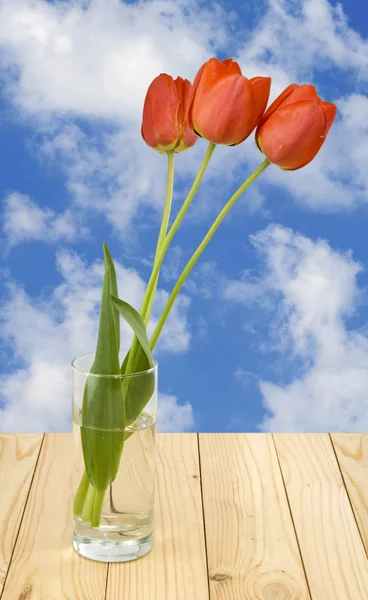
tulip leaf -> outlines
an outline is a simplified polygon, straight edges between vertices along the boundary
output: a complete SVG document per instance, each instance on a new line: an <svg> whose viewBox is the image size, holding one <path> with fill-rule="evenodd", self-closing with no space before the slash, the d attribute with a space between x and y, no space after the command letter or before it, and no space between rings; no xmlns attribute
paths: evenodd
<svg viewBox="0 0 368 600"><path fill-rule="evenodd" d="M124 443L125 413L120 373L119 352L119 314L111 300L111 293L117 291L116 276L113 261L106 245L104 245L105 271L103 284L98 338L95 358L86 381L83 400L81 436L85 465L89 480L97 490L104 491L116 476ZM104 375L116 375L116 377L104 377Z"/></svg>
<svg viewBox="0 0 368 600"><path fill-rule="evenodd" d="M153 367L154 365L150 349L149 341L147 335L145 324L142 317L139 312L128 303L120 299L114 295L112 295L112 301L115 307L133 330L146 356L149 367Z"/></svg>
<svg viewBox="0 0 368 600"><path fill-rule="evenodd" d="M130 349L127 353L121 366L121 374L125 374L129 358L130 353Z"/></svg>
<svg viewBox="0 0 368 600"><path fill-rule="evenodd" d="M155 372L149 368L151 368L146 355L141 346L139 344L137 351L135 361L134 372L137 373L143 372L139 377L139 375L129 378L129 383L124 398L126 421L127 426L133 423L139 416L153 395L155 390ZM144 371L149 371L145 373Z"/></svg>
<svg viewBox="0 0 368 600"><path fill-rule="evenodd" d="M133 330L138 340L138 345L133 368L132 373L141 374L127 379L127 385L123 387L126 422L127 426L131 425L138 417L154 393L155 387L155 373L150 370L155 364L151 354L150 347L144 322L140 314L128 303L114 296L113 295L112 300L115 306L123 317ZM124 360L121 369L121 373L125 375L130 352L130 350Z"/></svg>
<svg viewBox="0 0 368 600"><path fill-rule="evenodd" d="M104 242L103 246L104 260L105 268L109 267L111 268L110 275L110 290L112 295L118 296L118 291L116 273L112 257L110 252L106 243ZM118 351L120 350L120 318L118 310L113 310L113 318L115 326L116 334L116 339Z"/></svg>

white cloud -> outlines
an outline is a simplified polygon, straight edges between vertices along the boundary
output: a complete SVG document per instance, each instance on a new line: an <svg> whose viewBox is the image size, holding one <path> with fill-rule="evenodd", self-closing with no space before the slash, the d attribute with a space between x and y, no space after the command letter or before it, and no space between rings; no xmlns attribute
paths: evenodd
<svg viewBox="0 0 368 600"><path fill-rule="evenodd" d="M180 405L176 397L172 395L163 394L159 394L158 403L158 431L163 432L175 432L191 430L194 426L195 420L192 405L188 402L184 404Z"/></svg>
<svg viewBox="0 0 368 600"><path fill-rule="evenodd" d="M21 287L14 283L9 283L9 297L0 312L2 335L13 355L16 367L1 377L1 402L5 407L0 412L0 430L5 431L61 431L70 429L70 383L71 379L70 362L76 356L94 350L96 341L103 266L99 260L87 266L76 253L62 251L57 253L57 265L62 281L48 297L44 292L38 299L31 299ZM186 328L187 324L186 311L189 301L183 296L174 307L160 341L161 350L176 352L185 351L188 347L190 336ZM124 299L136 306L140 305L145 285L137 273L116 263L120 290L124 290ZM176 417L174 400L163 400L164 426L174 428L181 422L188 423L190 410L186 404L183 409L178 403L179 413ZM132 335L128 326L122 323L122 348L129 348ZM158 305L163 302L164 292L158 291ZM152 328L157 318L157 311L153 318Z"/></svg>
<svg viewBox="0 0 368 600"><path fill-rule="evenodd" d="M256 279L247 271L244 271L240 279L232 279L225 280L223 284L222 295L223 299L234 302L245 303L249 303L261 299L264 292L264 286L263 282Z"/></svg>
<svg viewBox="0 0 368 600"><path fill-rule="evenodd" d="M190 303L190 297L181 294L176 300L174 305L166 322L161 336L159 340L158 347L159 351L166 351L176 353L185 352L189 347L191 337L188 327L187 313ZM169 293L163 290L159 290L155 299L151 319L148 328L148 335L152 335L158 319L169 297Z"/></svg>
<svg viewBox="0 0 368 600"><path fill-rule="evenodd" d="M341 182L349 172L353 181L355 203L367 202L368 194L368 172L367 168L368 156L368 96L360 94L354 93L341 99L338 103L338 108L342 118L333 131L333 139L335 146L340 150L337 152L333 152L328 161L331 165L331 170L334 175L340 173Z"/></svg>
<svg viewBox="0 0 368 600"><path fill-rule="evenodd" d="M87 134L79 127L73 124L64 124L52 131L43 133L38 144L41 159L58 166L66 174L66 185L76 206L87 211L96 211L104 216L116 232L124 231L125 242L129 242L131 235L129 226L141 207L157 210L161 208L165 196L166 174L166 158L146 147L140 136L139 129L136 124L130 124L123 130L102 134Z"/></svg>
<svg viewBox="0 0 368 600"><path fill-rule="evenodd" d="M265 284L268 296L273 295L278 311L274 327L274 333L281 347L303 362L303 372L288 383L259 382L264 404L270 414L263 420L262 428L266 430L287 431L353 431L368 429L367 389L368 385L368 337L361 331L348 329L347 318L353 314L362 293L358 286L357 277L362 267L348 254L343 254L334 250L323 240L314 241L281 226L270 226L253 236L253 243L266 264Z"/></svg>
<svg viewBox="0 0 368 600"><path fill-rule="evenodd" d="M279 88L273 90L273 96L278 95L290 82L290 78L311 77L314 71L321 72L328 70L331 66L354 71L355 76L366 79L368 75L368 42L349 26L341 4L334 5L327 0L269 0L267 10L256 26L240 53L241 59L250 71L250 76L271 74Z"/></svg>
<svg viewBox="0 0 368 600"><path fill-rule="evenodd" d="M207 56L213 43L220 44L224 42L224 31L219 9L203 9L190 0L178 3L172 0L155 0L148 2L128 3L117 0L96 0L50 3L44 0L3 0L0 14L0 44L3 48L2 62L6 68L5 75L5 87L18 105L32 113L67 113L120 120L140 119L145 91L153 78L163 71L188 77Z"/></svg>
<svg viewBox="0 0 368 600"><path fill-rule="evenodd" d="M23 242L35 240L50 242L54 242L62 240L71 241L85 237L88 233L85 227L79 227L73 214L68 210L58 214L49 208L41 208L28 196L15 191L7 195L4 200L3 221L3 231L7 240L7 245L11 247Z"/></svg>

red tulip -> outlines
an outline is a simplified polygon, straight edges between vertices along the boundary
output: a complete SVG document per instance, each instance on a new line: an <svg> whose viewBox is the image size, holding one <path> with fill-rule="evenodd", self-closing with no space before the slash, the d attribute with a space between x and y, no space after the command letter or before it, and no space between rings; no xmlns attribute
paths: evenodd
<svg viewBox="0 0 368 600"><path fill-rule="evenodd" d="M250 80L243 76L239 65L230 58L222 62L213 57L201 67L196 76L192 87L189 102L189 124L196 134L215 144L236 145L244 141L257 125L265 110L270 92L271 79L267 77L257 77Z"/></svg>
<svg viewBox="0 0 368 600"><path fill-rule="evenodd" d="M144 103L142 123L142 137L148 146L162 153L166 153L172 150L179 152L186 150L196 143L197 137L190 128L188 122L188 103L191 86L190 82L179 77L175 80L167 74L161 74L153 80L148 89Z"/></svg>
<svg viewBox="0 0 368 600"><path fill-rule="evenodd" d="M308 164L317 154L324 142L336 116L336 105L323 101L318 97L314 85L303 85L291 84L282 93L268 108L257 128L255 138L259 148L269 161L286 170L296 170Z"/></svg>

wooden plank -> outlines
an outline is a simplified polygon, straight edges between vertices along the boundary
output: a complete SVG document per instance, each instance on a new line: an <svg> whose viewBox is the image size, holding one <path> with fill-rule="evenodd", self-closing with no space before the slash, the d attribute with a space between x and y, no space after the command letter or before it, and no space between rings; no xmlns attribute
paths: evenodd
<svg viewBox="0 0 368 600"><path fill-rule="evenodd" d="M211 600L269 600L278 598L284 600L305 600L310 598L275 450L271 435L263 434L200 434L200 445L203 497Z"/></svg>
<svg viewBox="0 0 368 600"><path fill-rule="evenodd" d="M71 501L72 487L72 434L46 434L15 550L4 589L2 600L47 600L51 599L86 600L104 600L107 566L103 563L96 563L80 557L72 548L72 505Z"/></svg>
<svg viewBox="0 0 368 600"><path fill-rule="evenodd" d="M368 564L364 549L328 434L278 434L274 436L291 508L312 597L317 600L359 600L368 598Z"/></svg>
<svg viewBox="0 0 368 600"><path fill-rule="evenodd" d="M142 559L130 563L110 565L107 593L107 600L198 600L208 600L208 589L200 482L197 438L196 434L163 434L158 436L156 501L155 506L155 532L154 551Z"/></svg>
<svg viewBox="0 0 368 600"><path fill-rule="evenodd" d="M39 434L24 435L2 434L0 438L0 539L0 597L1 594L18 533L20 524L37 460L43 436Z"/></svg>
<svg viewBox="0 0 368 600"><path fill-rule="evenodd" d="M368 552L368 434L332 434L331 436L343 477L352 505L353 509L360 531L367 554Z"/></svg>

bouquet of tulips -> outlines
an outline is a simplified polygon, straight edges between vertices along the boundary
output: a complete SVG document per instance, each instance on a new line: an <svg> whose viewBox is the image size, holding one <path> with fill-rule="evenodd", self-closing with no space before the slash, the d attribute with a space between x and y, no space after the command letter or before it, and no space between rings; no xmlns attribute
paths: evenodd
<svg viewBox="0 0 368 600"><path fill-rule="evenodd" d="M316 155L324 142L336 115L336 106L319 98L313 85L290 84L266 111L271 85L270 77L246 78L237 63L230 59L222 61L212 57L199 69L193 84L179 77L175 80L167 74L160 74L149 86L143 108L142 137L149 147L167 156L167 187L162 219L151 276L148 282L140 312L119 298L114 264L106 244L104 248L105 271L103 285L98 341L91 373L113 375L137 373L150 369L154 364L152 353L174 302L184 282L226 215L252 182L271 164L285 170L296 170L308 164ZM125 441L132 434L124 432L138 417L152 396L154 383L149 377L144 379L104 378L88 377L84 390L81 433L85 470L74 503L74 512L93 526L99 526L102 504L108 487L116 477ZM173 288L150 340L147 335L147 329L162 264L170 244L190 205L205 173L216 145L234 146L243 142L255 130L255 144L264 156L261 163L240 186L225 204L183 270ZM209 143L201 165L187 196L169 228L173 192L175 155L193 147L199 137L206 139ZM120 316L130 325L134 333L133 342L123 364L119 365L120 333Z"/></svg>

